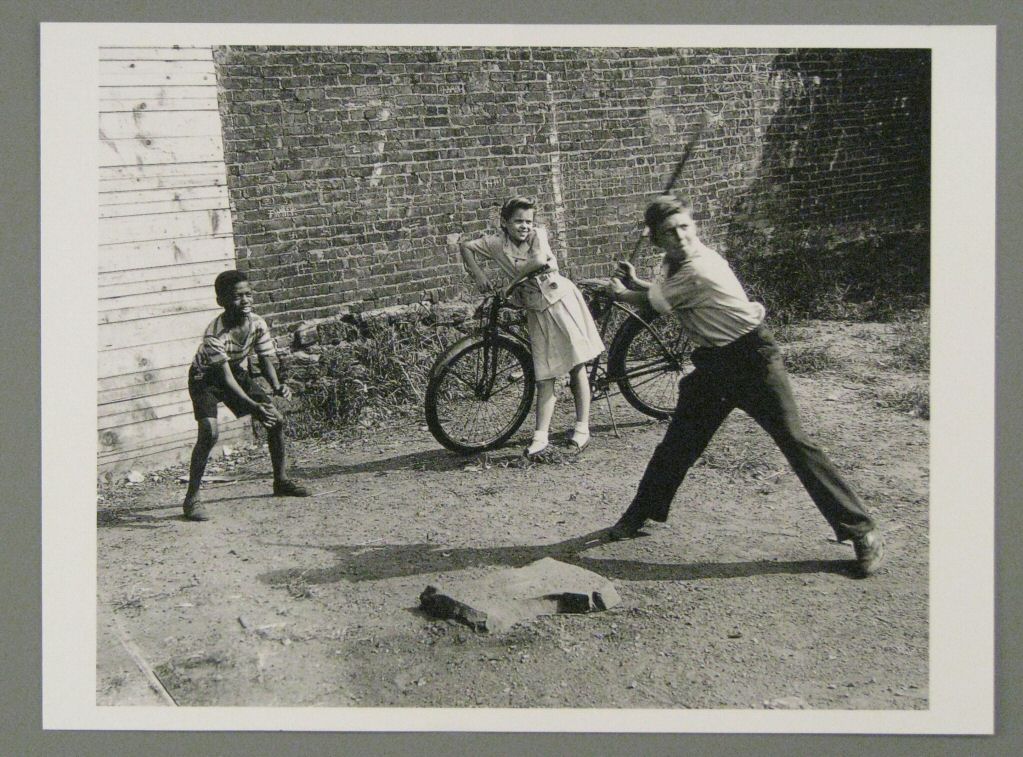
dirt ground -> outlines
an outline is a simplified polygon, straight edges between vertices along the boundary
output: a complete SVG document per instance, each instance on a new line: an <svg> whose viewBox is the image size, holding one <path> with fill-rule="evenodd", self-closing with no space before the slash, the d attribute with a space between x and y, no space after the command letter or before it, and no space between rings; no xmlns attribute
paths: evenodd
<svg viewBox="0 0 1023 757"><path fill-rule="evenodd" d="M786 353L811 348L831 356L831 368L791 375L806 426L855 486L885 529L888 548L886 568L867 580L852 578L852 546L834 543L832 533L769 438L743 413L733 413L681 488L669 522L634 540L612 543L600 538L628 503L665 425L645 418L616 398L613 409L621 437L614 436L606 403L593 405L594 442L581 456L559 463L522 467L516 459L527 433L487 459L459 457L440 448L419 421L402 428L370 430L346 442L293 443L293 474L316 488L310 499L273 499L265 450L245 448L211 466L208 475L235 479L204 486L212 521L194 524L181 519L182 469L160 472L137 484L103 485L98 508L98 704L208 705L467 707L919 709L928 707L928 421L878 400L899 387L926 387L927 375L894 370L891 361L892 325L820 322L799 327L786 343ZM544 616L517 625L504 634L482 634L454 621L432 619L418 609L418 596L428 584L521 566L548 555L610 578L623 600L617 607L593 614ZM558 428L568 428L569 394L559 404Z"/></svg>

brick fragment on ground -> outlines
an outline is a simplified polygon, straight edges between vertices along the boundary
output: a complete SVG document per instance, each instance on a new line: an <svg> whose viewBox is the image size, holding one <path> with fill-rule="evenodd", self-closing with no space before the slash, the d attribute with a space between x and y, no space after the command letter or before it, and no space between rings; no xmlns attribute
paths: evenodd
<svg viewBox="0 0 1023 757"><path fill-rule="evenodd" d="M420 596L421 607L435 617L457 619L480 631L499 633L505 631L517 622L541 615L570 612L581 613L607 609L616 606L621 600L613 584L607 579L591 571L550 558L544 558L523 567L501 570L477 580L455 579L437 586L427 586Z"/></svg>

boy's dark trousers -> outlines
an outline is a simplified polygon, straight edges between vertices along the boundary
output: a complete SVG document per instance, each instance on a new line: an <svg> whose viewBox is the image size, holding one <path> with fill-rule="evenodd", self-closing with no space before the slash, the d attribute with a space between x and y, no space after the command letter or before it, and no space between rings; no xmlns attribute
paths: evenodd
<svg viewBox="0 0 1023 757"><path fill-rule="evenodd" d="M692 356L695 369L680 381L678 403L665 436L649 462L634 499L619 521L639 526L647 518L662 522L666 520L674 496L686 474L732 409L737 407L745 411L774 439L811 497L841 541L863 534L875 527L855 493L850 489L821 449L807 436L799 421L798 410L779 351L768 329L762 326L723 347L695 349Z"/></svg>

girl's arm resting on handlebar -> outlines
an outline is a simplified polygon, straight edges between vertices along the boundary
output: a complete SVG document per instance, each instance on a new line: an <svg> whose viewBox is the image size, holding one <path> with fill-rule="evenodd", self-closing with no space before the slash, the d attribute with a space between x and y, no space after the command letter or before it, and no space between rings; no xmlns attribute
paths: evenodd
<svg viewBox="0 0 1023 757"><path fill-rule="evenodd" d="M518 273L505 289L505 293L509 293L518 285L535 274L549 269L549 264L542 261L531 261Z"/></svg>
<svg viewBox="0 0 1023 757"><path fill-rule="evenodd" d="M476 260L474 252L464 244L466 243L459 241L459 251L462 259L463 265L470 274L481 291L484 292L491 290L491 285L486 275L480 267Z"/></svg>

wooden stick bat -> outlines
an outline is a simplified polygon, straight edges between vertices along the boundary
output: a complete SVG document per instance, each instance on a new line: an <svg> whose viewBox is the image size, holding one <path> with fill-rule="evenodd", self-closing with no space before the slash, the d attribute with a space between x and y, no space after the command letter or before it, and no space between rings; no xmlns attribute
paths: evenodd
<svg viewBox="0 0 1023 757"><path fill-rule="evenodd" d="M712 121L716 120L717 115L708 110L701 111L695 130L684 146L683 151L662 193L667 195L671 192L681 173L703 133ZM629 263L633 263L638 255L645 235L645 233L640 235L628 259Z"/></svg>

